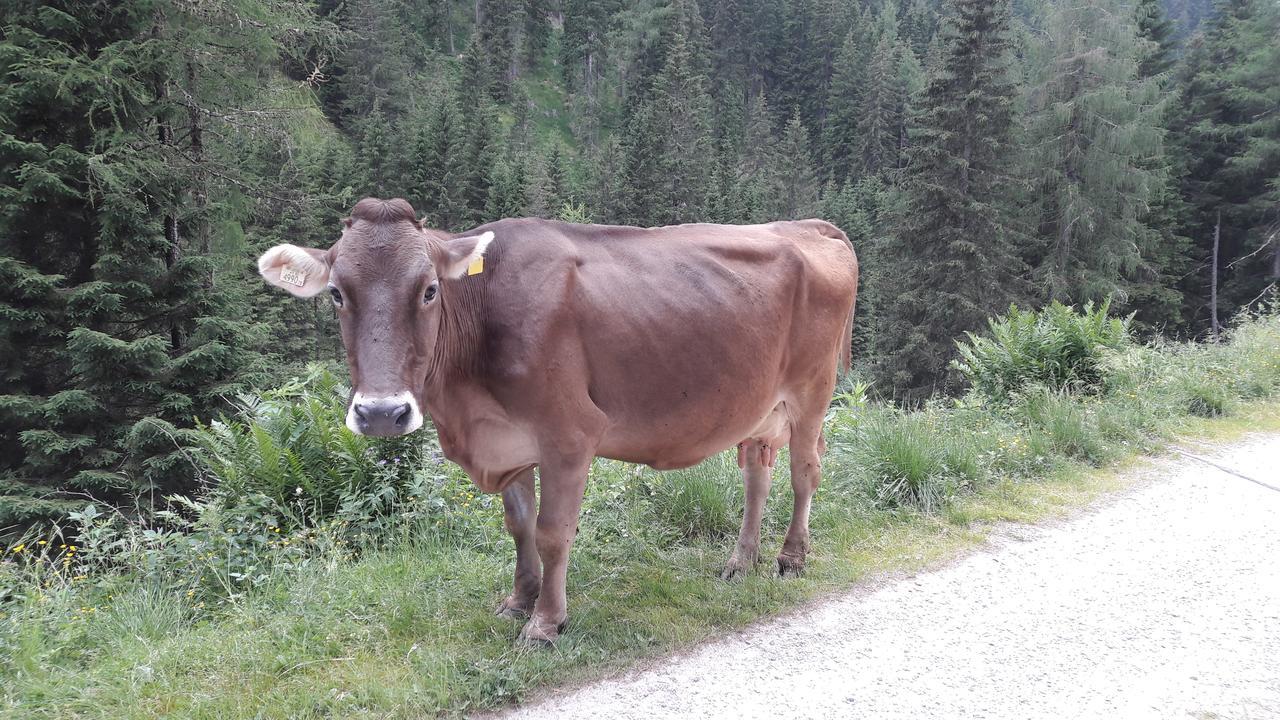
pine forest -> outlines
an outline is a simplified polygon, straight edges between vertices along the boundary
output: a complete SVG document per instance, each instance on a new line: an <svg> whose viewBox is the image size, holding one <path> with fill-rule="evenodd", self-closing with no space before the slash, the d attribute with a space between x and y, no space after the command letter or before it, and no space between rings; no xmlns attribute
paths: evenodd
<svg viewBox="0 0 1280 720"><path fill-rule="evenodd" d="M342 368L343 351L328 296L303 302L269 288L256 275L255 257L279 242L327 248L361 197L406 198L429 225L456 233L502 217L534 216L604 224L751 223L819 216L845 229L863 266L854 339L855 372L880 398L910 406L964 389L955 365L956 343L1011 307L1106 304L1148 338L1212 340L1236 314L1266 301L1280 280L1280 4L1273 0L85 0L5 0L0 12L0 527L61 513L87 496L121 504L191 490L196 481L178 438L249 389L278 386L313 362Z"/></svg>

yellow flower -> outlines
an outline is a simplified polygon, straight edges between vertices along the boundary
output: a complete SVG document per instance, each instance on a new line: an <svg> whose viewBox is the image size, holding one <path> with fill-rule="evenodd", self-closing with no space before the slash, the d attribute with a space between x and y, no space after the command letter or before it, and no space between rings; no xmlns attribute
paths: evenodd
<svg viewBox="0 0 1280 720"><path fill-rule="evenodd" d="M25 544L20 544L12 548L11 552L16 553L21 553L25 547Z"/></svg>

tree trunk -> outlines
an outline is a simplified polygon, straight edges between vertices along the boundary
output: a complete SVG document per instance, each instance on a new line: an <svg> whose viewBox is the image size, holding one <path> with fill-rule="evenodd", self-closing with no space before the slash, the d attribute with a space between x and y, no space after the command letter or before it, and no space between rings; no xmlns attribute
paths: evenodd
<svg viewBox="0 0 1280 720"><path fill-rule="evenodd" d="M1214 232L1210 289L1211 329L1216 340L1220 335L1220 326L1218 312L1218 286L1221 215L1220 209L1217 213Z"/></svg>
<svg viewBox="0 0 1280 720"><path fill-rule="evenodd" d="M166 243L164 262L167 270L172 271L181 258L181 242L179 221L176 215L178 203L176 189L170 186L163 188L161 203L164 211L162 222L163 233ZM171 148L174 144L174 134L172 126L165 114L169 101L168 78L159 69L152 79L156 100L157 139L161 147L162 153L171 164L173 160ZM178 354L184 344L184 334L180 322L171 318L169 326L172 353ZM157 8L152 31L153 36L158 39L162 38L165 27L165 19L162 9Z"/></svg>
<svg viewBox="0 0 1280 720"><path fill-rule="evenodd" d="M1269 279L1273 280L1280 280L1280 229L1271 235L1269 241L1272 245L1272 265Z"/></svg>
<svg viewBox="0 0 1280 720"><path fill-rule="evenodd" d="M186 65L186 81L190 96L188 107L188 144L193 170L191 174L191 188L194 223L189 221L189 230L193 230L196 237L196 248L201 255L208 255L211 251L211 242L208 224L205 216L208 200L207 178L205 173L202 118L199 109L196 105L197 89L194 62L188 61ZM206 280L206 287L212 287L213 279L211 274Z"/></svg>

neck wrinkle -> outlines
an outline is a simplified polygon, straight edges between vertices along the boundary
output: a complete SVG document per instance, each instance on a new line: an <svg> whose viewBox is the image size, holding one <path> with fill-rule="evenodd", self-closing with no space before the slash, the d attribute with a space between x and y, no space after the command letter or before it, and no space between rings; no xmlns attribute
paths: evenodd
<svg viewBox="0 0 1280 720"><path fill-rule="evenodd" d="M425 382L428 398L438 397L446 383L452 384L462 379L478 376L482 370L483 314L481 284L476 277L469 281L465 278L455 280L443 280L439 301L441 302L441 317L432 355L427 367Z"/></svg>

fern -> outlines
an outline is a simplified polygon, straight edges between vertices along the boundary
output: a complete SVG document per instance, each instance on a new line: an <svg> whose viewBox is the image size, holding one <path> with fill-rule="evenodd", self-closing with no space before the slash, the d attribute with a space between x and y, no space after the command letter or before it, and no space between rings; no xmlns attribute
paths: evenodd
<svg viewBox="0 0 1280 720"><path fill-rule="evenodd" d="M1096 307L1090 302L1079 313L1072 307L1055 302L1038 312L1024 311L1012 306L1005 316L990 320L987 337L968 332L968 341L958 343L959 359L952 363L967 379L975 391L991 402L1007 404L1013 395L1034 384L1062 390L1096 392L1103 387L1105 358L1131 345L1130 318L1108 318L1110 305L1107 301Z"/></svg>

